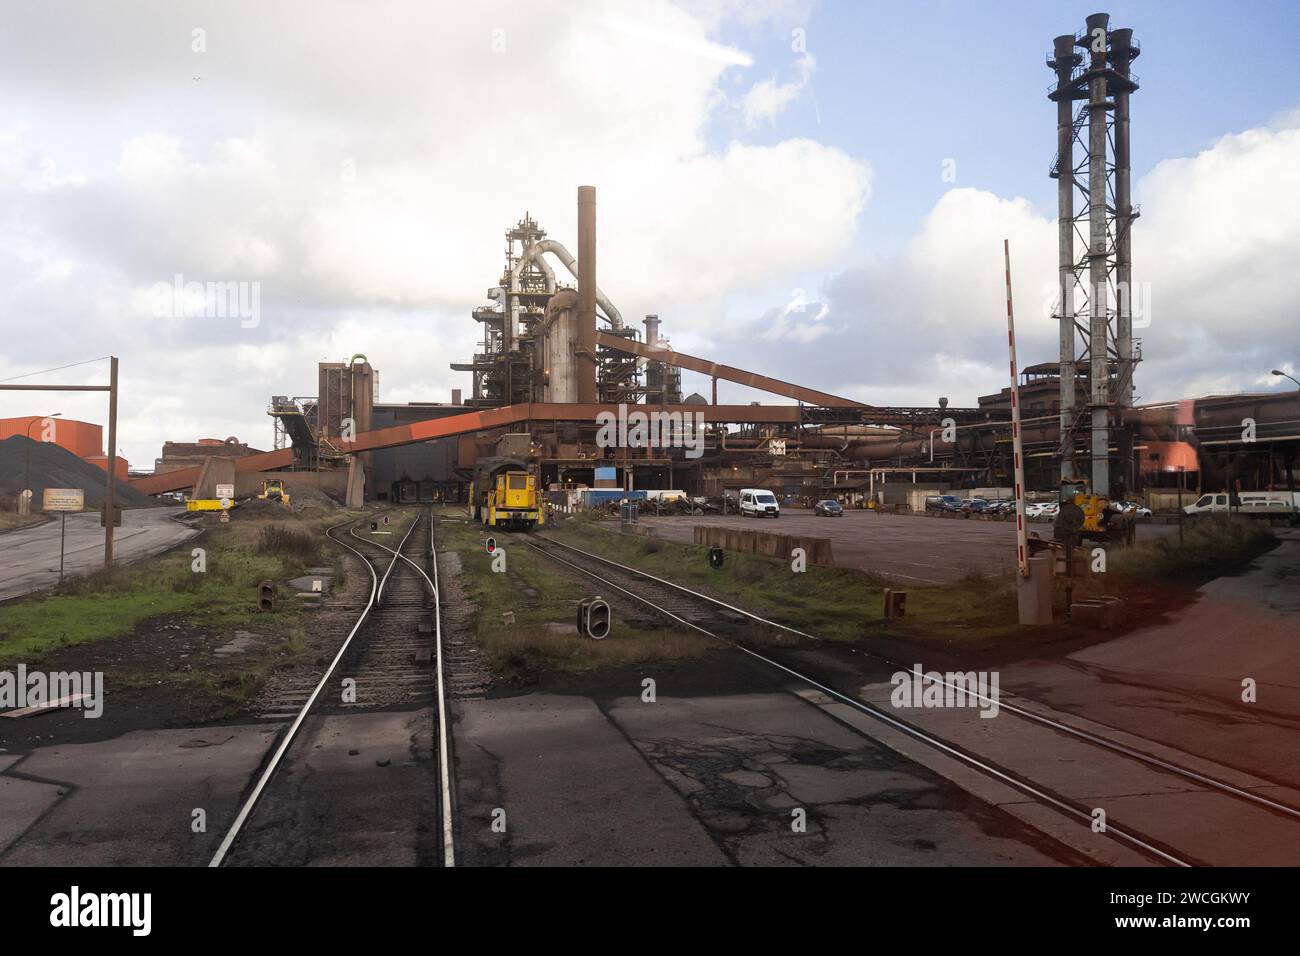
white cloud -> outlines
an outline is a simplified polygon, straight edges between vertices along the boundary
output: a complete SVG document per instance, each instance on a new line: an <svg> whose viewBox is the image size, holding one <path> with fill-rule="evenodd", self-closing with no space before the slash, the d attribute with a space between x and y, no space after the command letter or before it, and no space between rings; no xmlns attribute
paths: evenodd
<svg viewBox="0 0 1300 956"><path fill-rule="evenodd" d="M1300 250L1300 112L1292 112L1289 128L1280 120L1266 127L1225 136L1196 156L1163 161L1134 185L1143 212L1133 231L1135 284L1149 284L1150 325L1136 330L1145 356L1134 377L1139 400L1153 401L1290 384L1267 373L1300 355L1300 318L1296 312L1295 276ZM953 189L944 194L897 257L860 265L830 279L822 295L838 318L836 336L861 348L826 348L826 338L800 351L797 336L783 353L783 377L821 383L821 387L873 403L930 402L941 392L962 406L1007 385L1002 239L1010 239L1020 366L1058 358L1058 324L1050 317L1055 297L1057 232L1055 217L1022 199L1006 199L979 189ZM728 343L737 365L763 360L756 352L743 353L752 332L769 326L770 313L748 326L737 327Z"/></svg>
<svg viewBox="0 0 1300 956"><path fill-rule="evenodd" d="M258 445L270 441L264 406L269 393L313 394L316 360L365 352L382 371L381 394L436 400L469 381L446 367L469 356L479 331L468 315L501 269L502 231L528 211L557 239L575 248L577 185L598 187L601 285L627 317L683 306L673 331L688 333L700 301L717 301L738 286L830 265L855 234L857 217L871 195L868 165L811 139L709 147L706 133L726 98L722 81L751 62L749 53L715 39L716 25L739 9L706 3L697 13L665 0L645 3L389 5L321 4L307 18L295 8L159 5L130 14L108 7L25 6L13 12L0 46L0 309L49 330L0 358L0 377L110 351L123 357L123 432L131 459L149 463L163 440L236 434ZM234 319L155 319L147 308L149 289L180 274L189 282L259 282L262 322L246 330ZM103 421L103 410L89 398L65 414ZM206 30L206 53L189 49L194 26ZM3 398L0 415L24 412L15 399ZM790 16L790 5L774 4L770 16ZM60 175L40 175L49 160Z"/></svg>
<svg viewBox="0 0 1300 956"><path fill-rule="evenodd" d="M793 102L798 98L808 84L815 69L815 58L810 54L805 54L795 61L796 78L784 84L771 77L756 83L748 90L742 99L742 106L746 127L752 129L771 123Z"/></svg>

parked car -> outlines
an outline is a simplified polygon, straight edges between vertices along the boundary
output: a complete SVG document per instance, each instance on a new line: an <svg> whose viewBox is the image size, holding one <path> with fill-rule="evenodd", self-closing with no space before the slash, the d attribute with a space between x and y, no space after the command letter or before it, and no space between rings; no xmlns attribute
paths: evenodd
<svg viewBox="0 0 1300 956"><path fill-rule="evenodd" d="M931 495L926 498L925 506L927 511L958 511L961 507L961 500L955 496L951 495Z"/></svg>
<svg viewBox="0 0 1300 956"><path fill-rule="evenodd" d="M815 515L831 517L842 517L844 510L840 503L831 499L820 500L815 506L814 511Z"/></svg>
<svg viewBox="0 0 1300 956"><path fill-rule="evenodd" d="M1253 517L1294 518L1300 510L1300 493L1282 492L1242 492L1232 500L1227 493L1205 494L1192 504L1185 506L1183 510L1186 515L1193 517L1211 514L1231 513Z"/></svg>
<svg viewBox="0 0 1300 956"><path fill-rule="evenodd" d="M986 499L980 498L968 498L961 506L961 510L968 513L983 513L987 508L989 503Z"/></svg>
<svg viewBox="0 0 1300 956"><path fill-rule="evenodd" d="M1121 513L1132 513L1139 518L1148 518L1153 516L1153 512L1148 508L1135 502L1127 501L1118 502Z"/></svg>
<svg viewBox="0 0 1300 956"><path fill-rule="evenodd" d="M740 513L742 517L766 517L779 518L780 506L772 492L762 489L742 489L740 497Z"/></svg>

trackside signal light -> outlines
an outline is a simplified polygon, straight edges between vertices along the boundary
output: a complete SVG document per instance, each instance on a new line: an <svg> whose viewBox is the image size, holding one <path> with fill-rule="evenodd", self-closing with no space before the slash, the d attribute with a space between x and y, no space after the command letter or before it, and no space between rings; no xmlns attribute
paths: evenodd
<svg viewBox="0 0 1300 956"><path fill-rule="evenodd" d="M611 624L611 616L609 604L597 597L590 604L588 612L587 633L592 639L601 640L609 635Z"/></svg>
<svg viewBox="0 0 1300 956"><path fill-rule="evenodd" d="M579 602L577 614L577 628L580 635L584 635L596 640L604 639L610 633L611 617L609 605L602 599L598 597L593 599L584 599Z"/></svg>

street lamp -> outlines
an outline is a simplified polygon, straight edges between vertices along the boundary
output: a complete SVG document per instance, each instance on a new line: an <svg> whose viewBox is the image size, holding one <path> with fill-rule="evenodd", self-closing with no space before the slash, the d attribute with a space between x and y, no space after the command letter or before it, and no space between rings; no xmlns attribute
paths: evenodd
<svg viewBox="0 0 1300 956"><path fill-rule="evenodd" d="M26 454L24 488L28 492L29 500L33 497L30 485L31 435L30 434L31 426L38 422L42 422L52 418L61 417L61 412L45 416L44 418L34 418L29 424L25 430L25 437L29 440L25 445Z"/></svg>
<svg viewBox="0 0 1300 956"><path fill-rule="evenodd" d="M1284 377L1289 379L1299 387L1300 387L1300 380L1298 380L1294 377L1282 371L1275 369L1270 373L1276 376Z"/></svg>

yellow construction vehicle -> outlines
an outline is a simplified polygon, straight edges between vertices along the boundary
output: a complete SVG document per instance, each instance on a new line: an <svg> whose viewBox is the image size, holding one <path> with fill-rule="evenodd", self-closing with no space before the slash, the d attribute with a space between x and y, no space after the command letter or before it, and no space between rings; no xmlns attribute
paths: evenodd
<svg viewBox="0 0 1300 956"><path fill-rule="evenodd" d="M1059 497L1060 508L1057 521L1057 537L1061 537L1063 533L1075 533L1082 539L1113 542L1119 544L1132 544L1135 539L1136 522L1134 513L1121 511L1113 506L1109 498L1093 493L1084 479L1061 479Z"/></svg>
<svg viewBox="0 0 1300 956"><path fill-rule="evenodd" d="M543 525L546 518L545 501L537 486L537 476L523 460L503 457L487 457L477 462L469 494L469 514L487 527L528 530Z"/></svg>
<svg viewBox="0 0 1300 956"><path fill-rule="evenodd" d="M270 500L279 501L284 507L289 508L291 504L290 495L286 490L282 479L264 479L261 483L261 490L257 497L262 500Z"/></svg>

